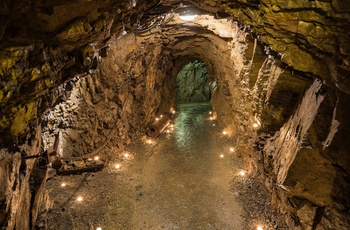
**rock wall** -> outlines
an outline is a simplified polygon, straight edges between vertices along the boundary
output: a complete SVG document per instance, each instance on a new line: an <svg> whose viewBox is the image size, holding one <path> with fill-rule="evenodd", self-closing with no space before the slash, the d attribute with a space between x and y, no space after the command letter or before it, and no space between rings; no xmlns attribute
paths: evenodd
<svg viewBox="0 0 350 230"><path fill-rule="evenodd" d="M52 176L52 169L43 158L26 158L48 152L57 136L62 136L60 146L64 157L85 155L109 141L120 148L142 132L157 114L169 111L169 106L175 105L175 78L183 65L197 59L202 59L208 69L214 114L221 126L237 146L237 154L241 154L250 170L260 176L266 187L272 193L272 202L285 217L292 229L349 229L349 140L350 126L348 106L350 102L349 65L349 42L350 7L347 0L322 1L294 1L264 0L258 1L190 1L212 16L199 17L189 24L174 16L174 6L182 7L179 1L142 1L62 1L15 1L5 0L0 8L0 58L0 169L1 181L0 196L0 223L8 229L28 229L33 226L39 211L48 207L50 203L44 189L46 179ZM213 20L219 17L229 17L229 20Z"/></svg>
<svg viewBox="0 0 350 230"><path fill-rule="evenodd" d="M170 67L166 57L160 58L161 52L161 46L149 45L145 39L140 39L131 34L116 41L109 46L108 57L102 60L97 71L79 80L72 91L69 98L50 109L44 117L43 136L45 150L52 147L59 133L62 132L61 145L63 157L78 157L93 152L105 143L113 140L114 146L121 148L135 137L146 133L148 124L152 123L154 119L158 114L170 111L170 107L174 107L173 93L169 95L162 93L161 89L165 78L165 69ZM167 106L160 110L161 98ZM143 41L144 49L140 48Z"/></svg>
<svg viewBox="0 0 350 230"><path fill-rule="evenodd" d="M180 71L176 77L176 94L178 103L187 103L206 102L210 102L210 93L208 73L204 63L196 61L184 66Z"/></svg>

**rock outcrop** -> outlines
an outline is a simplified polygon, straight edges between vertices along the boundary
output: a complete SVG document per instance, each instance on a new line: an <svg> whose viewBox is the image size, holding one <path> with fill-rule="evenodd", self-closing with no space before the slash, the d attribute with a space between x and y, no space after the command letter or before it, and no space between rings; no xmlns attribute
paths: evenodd
<svg viewBox="0 0 350 230"><path fill-rule="evenodd" d="M195 60L202 60L207 69L214 115L220 126L237 145L237 154L241 154L250 170L258 175L271 193L272 202L293 229L349 229L350 185L349 181L350 163L349 154L350 126L348 106L350 102L349 61L350 45L349 40L350 6L347 0L321 1L300 0L296 1L265 0L255 1L193 1L180 5L179 1L67 1L15 1L5 0L0 8L0 79L0 176L0 223L7 229L32 229L39 213L49 207L50 203L45 191L45 182L54 172L49 163L53 156L45 157L55 149L59 157L82 157L105 145L106 155L114 155L113 151L107 151L110 142L119 151L137 135L145 133L147 125L159 114L167 112L176 106L176 76L184 65ZM188 9L200 15L191 22L183 21L177 16Z"/></svg>

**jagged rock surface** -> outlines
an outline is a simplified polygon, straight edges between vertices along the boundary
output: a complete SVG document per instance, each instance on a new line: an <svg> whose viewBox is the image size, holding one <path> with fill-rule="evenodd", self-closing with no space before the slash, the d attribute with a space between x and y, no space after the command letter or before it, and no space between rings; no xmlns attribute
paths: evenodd
<svg viewBox="0 0 350 230"><path fill-rule="evenodd" d="M349 61L350 46L349 40L350 8L348 0L322 1L286 1L272 0L250 1L192 1L200 8L217 16L231 16L238 21L224 20L214 25L205 18L199 18L189 25L176 19L160 26L149 27L151 19L144 12L160 14L175 6L180 1L164 1L159 6L153 1L60 1L15 1L5 0L0 8L0 64L0 135L0 171L1 179L0 198L0 222L9 229L33 226L40 209L47 209L50 203L44 189L45 182L52 170L37 159L22 160L21 157L40 154L54 145L54 139L61 130L63 155L68 157L88 154L109 139L120 148L138 134L143 133L148 123L159 113L167 112L175 102L175 77L183 65L200 58L208 69L214 113L220 125L234 141L248 168L261 174L261 179L272 195L272 202L285 217L292 228L349 229L349 180L350 164L349 154L350 126L348 105L350 104ZM318 91L313 91L315 81L321 82ZM325 178L329 179L323 192L316 188L323 187ZM324 98L316 103L314 98ZM309 103L317 106L308 108ZM319 175L326 176L318 180Z"/></svg>

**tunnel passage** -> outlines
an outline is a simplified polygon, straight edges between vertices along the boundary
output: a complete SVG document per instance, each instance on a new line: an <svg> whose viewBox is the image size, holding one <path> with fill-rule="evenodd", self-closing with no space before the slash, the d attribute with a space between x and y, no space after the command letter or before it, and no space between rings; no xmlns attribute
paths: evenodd
<svg viewBox="0 0 350 230"><path fill-rule="evenodd" d="M43 200L48 201L44 184L53 174L49 164L39 171L35 160L50 153L49 158L63 157L69 167L90 165L88 154L96 153L117 156L124 147L146 132L146 126L161 114L170 112L176 106L175 77L184 64L200 58L206 64L211 82L215 82L211 96L214 114L221 130L237 144L237 149L251 171L258 174L271 195L271 202L285 218L290 228L349 229L350 186L349 181L350 164L349 153L350 117L348 107L350 103L349 70L349 0L324 1L242 1L192 1L184 3L177 1L83 1L56 3L52 1L31 1L23 0L24 4L4 2L0 12L2 20L0 38L0 104L1 108L0 131L0 175L0 203L0 223L9 229L31 227L36 221ZM203 11L186 22L178 16L178 9L188 12L193 3ZM37 176L37 172L46 170L48 174ZM72 157L77 157L73 165Z"/></svg>
<svg viewBox="0 0 350 230"><path fill-rule="evenodd" d="M176 95L177 103L187 103L206 102L210 102L210 92L208 71L204 63L201 61L196 60L196 61L186 64L179 72L176 77Z"/></svg>

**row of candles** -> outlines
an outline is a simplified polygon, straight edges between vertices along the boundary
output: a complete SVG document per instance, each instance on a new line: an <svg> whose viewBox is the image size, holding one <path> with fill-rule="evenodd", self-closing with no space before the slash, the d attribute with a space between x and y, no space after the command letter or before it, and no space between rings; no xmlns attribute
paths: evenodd
<svg viewBox="0 0 350 230"><path fill-rule="evenodd" d="M214 121L216 120L216 116L215 114L214 116L212 111L210 111L209 114L210 115L209 120ZM242 177L246 176L246 171L244 170L240 170L238 173L238 175ZM253 128L257 128L261 126L260 122L258 120L257 122L252 124ZM261 225L257 225L256 228L258 230L263 230L263 226ZM225 130L221 133L225 136L226 136L230 134ZM234 147L230 147L229 149L232 154L235 150L235 148ZM220 154L220 158L224 159L223 158L225 157L224 154ZM213 123L213 126L215 126L215 123Z"/></svg>
<svg viewBox="0 0 350 230"><path fill-rule="evenodd" d="M129 159L130 155L129 153L124 153L123 156L124 160L125 160ZM243 177L247 174L246 173L244 170L240 170L238 174ZM121 168L121 164L118 163L114 165L115 169L120 170ZM78 196L76 199L77 202L81 202L83 201L83 197L82 196ZM148 144L152 144L155 142L151 139L147 139L146 142ZM230 147L229 149L232 154L235 150L235 148L234 147ZM254 123L253 126L255 128L259 127L261 125L257 123ZM258 227L257 225L257 230L263 230L263 227L259 225ZM97 161L99 160L99 156L95 156L93 160ZM215 120L215 116L210 116L209 120ZM157 121L164 116L160 114L160 118L156 117L156 121ZM171 130L175 129L174 128L174 124L171 124L170 127ZM66 187L66 183L61 183L61 187ZM224 131L223 130L223 135L228 135L228 132ZM97 227L96 230L102 230L102 227ZM220 154L220 158L224 158L224 154ZM165 131L168 133L171 131L168 129ZM174 114L175 112L175 110L170 111ZM210 110L209 114L212 115L212 113ZM215 126L215 123L213 123L213 126Z"/></svg>
<svg viewBox="0 0 350 230"><path fill-rule="evenodd" d="M125 160L129 159L130 155L129 153L124 153L123 155L123 159ZM114 167L116 170L120 170L121 169L121 165L122 164L118 163L114 165ZM167 133L169 133L171 132L169 131L174 129L174 124L170 124L169 127L171 128L166 130ZM78 196L76 199L76 201L80 203L81 202L83 201L83 197L82 196ZM146 139L146 143L149 144L154 144L154 140L150 139ZM155 118L156 121L159 121L162 117L163 119L163 115L159 115L161 116ZM61 187L66 187L67 185L68 184L64 183L65 182L61 183ZM97 161L101 158L99 156L95 156L94 159L96 161ZM172 108L170 112L173 114L174 114L177 112L173 109ZM102 227L97 227L96 230L102 230Z"/></svg>

